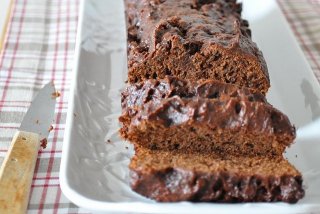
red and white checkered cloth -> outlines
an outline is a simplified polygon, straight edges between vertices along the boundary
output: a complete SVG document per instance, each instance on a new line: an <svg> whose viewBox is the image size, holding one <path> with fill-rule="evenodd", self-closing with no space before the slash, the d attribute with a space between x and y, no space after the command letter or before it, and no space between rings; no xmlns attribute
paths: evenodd
<svg viewBox="0 0 320 214"><path fill-rule="evenodd" d="M78 213L79 209L74 205L62 194L59 184L59 173L62 145L69 94L70 80L72 70L79 6L79 0L16 0L13 5L3 50L1 54L0 65L0 156L4 156L15 132L20 125L24 115L27 110L34 95L42 86L50 81L54 81L56 88L62 94L57 100L54 129L49 136L47 149L40 150L32 185L31 197L28 209L30 213Z"/></svg>
<svg viewBox="0 0 320 214"><path fill-rule="evenodd" d="M23 117L29 106L33 96L43 85L50 81L54 81L57 88L62 94L57 101L54 129L48 139L48 147L40 151L32 186L31 198L28 209L30 213L86 213L86 211L78 208L69 201L61 192L58 177L66 115L73 62L78 14L79 0L15 0L12 10L3 50L0 56L0 163L5 154L15 132L20 125ZM318 79L320 82L320 0L277 0L288 20Z"/></svg>
<svg viewBox="0 0 320 214"><path fill-rule="evenodd" d="M314 73L320 83L320 0L278 0L278 4L288 21L292 29L312 68Z"/></svg>

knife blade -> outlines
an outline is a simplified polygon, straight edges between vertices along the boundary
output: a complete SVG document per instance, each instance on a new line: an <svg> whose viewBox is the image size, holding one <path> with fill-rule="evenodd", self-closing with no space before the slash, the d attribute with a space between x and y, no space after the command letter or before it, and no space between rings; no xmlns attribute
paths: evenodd
<svg viewBox="0 0 320 214"><path fill-rule="evenodd" d="M31 185L33 175L40 145L40 140L47 138L50 131L50 127L53 121L56 101L56 91L53 83L47 83L40 91L33 101L24 117L20 127L13 139L11 143L8 151L0 169L0 213L26 213Z"/></svg>
<svg viewBox="0 0 320 214"><path fill-rule="evenodd" d="M30 132L39 134L41 140L48 137L49 131L50 126L53 122L55 106L56 101L55 92L55 88L53 83L47 83L41 90L32 102L32 103L24 117L19 130L22 131Z"/></svg>

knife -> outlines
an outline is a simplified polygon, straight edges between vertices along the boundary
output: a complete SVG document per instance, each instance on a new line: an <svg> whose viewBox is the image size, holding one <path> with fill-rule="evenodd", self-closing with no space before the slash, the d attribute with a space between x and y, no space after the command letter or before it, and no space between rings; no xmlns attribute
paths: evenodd
<svg viewBox="0 0 320 214"><path fill-rule="evenodd" d="M0 169L0 213L4 214L8 213L12 214L17 213L26 213L33 175L40 145L40 141L45 141L50 131L50 128L54 118L54 113L56 101L56 91L53 83L47 83L40 91L33 101L23 120L19 129L12 140L10 147Z"/></svg>

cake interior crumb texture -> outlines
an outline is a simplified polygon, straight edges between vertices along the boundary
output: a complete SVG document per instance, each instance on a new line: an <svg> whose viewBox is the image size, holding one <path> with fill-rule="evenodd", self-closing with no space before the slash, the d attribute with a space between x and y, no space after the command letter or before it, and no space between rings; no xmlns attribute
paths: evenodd
<svg viewBox="0 0 320 214"><path fill-rule="evenodd" d="M164 78L166 74L186 79L194 80L203 79L215 79L227 83L233 83L239 86L244 86L255 89L265 94L270 86L269 76L266 63L261 52L251 38L251 33L248 22L241 18L241 14L242 6L234 0L205 0L126 0L126 10L128 34L128 68L129 66L128 79L130 83L137 82L152 78L157 79Z"/></svg>

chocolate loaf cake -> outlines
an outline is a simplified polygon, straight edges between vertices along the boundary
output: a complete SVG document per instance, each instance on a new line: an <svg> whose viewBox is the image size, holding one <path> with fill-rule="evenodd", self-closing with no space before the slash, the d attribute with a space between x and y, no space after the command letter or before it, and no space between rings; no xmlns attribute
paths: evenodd
<svg viewBox="0 0 320 214"><path fill-rule="evenodd" d="M265 95L270 85L266 62L261 53L251 38L251 34L247 21L241 18L241 14L242 6L234 0L140 0L125 0L126 6L128 37L128 68L129 66L128 78L129 82L133 83L148 79L161 79L168 75L179 77L183 79L195 80L204 79L215 79L227 83L232 83L242 87L245 86L259 91Z"/></svg>
<svg viewBox="0 0 320 214"><path fill-rule="evenodd" d="M270 156L282 155L286 147L292 143L295 137L295 130L286 116L267 103L261 93L251 93L249 89L237 89L233 85L207 81L201 83L185 81L181 81L176 78L169 78L161 81L150 80L146 82L129 86L123 94L122 101L123 113L119 120L123 123L120 132L122 137L136 144L152 149L177 150L188 152L198 152L253 156L263 155Z"/></svg>
<svg viewBox="0 0 320 214"><path fill-rule="evenodd" d="M134 156L129 166L130 172L130 184L133 190L146 197L163 202L191 201L198 202L267 202L283 201L291 203L295 203L304 196L304 191L302 187L302 178L300 173L286 160L280 156L276 158L254 157L233 157L229 155L223 157L212 154L209 155L196 153L190 154L179 153L171 151L150 150L138 147Z"/></svg>

